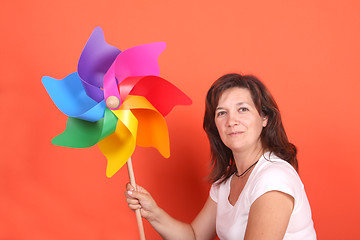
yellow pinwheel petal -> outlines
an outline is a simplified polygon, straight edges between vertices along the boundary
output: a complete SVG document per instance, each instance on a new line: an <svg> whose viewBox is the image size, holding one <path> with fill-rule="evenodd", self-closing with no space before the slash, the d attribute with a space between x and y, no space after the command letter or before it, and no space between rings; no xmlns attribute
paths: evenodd
<svg viewBox="0 0 360 240"><path fill-rule="evenodd" d="M117 110L112 112L117 116L119 120L115 132L103 140L98 143L98 145L101 151L106 157L108 161L107 165L106 174L107 177L112 177L126 162L131 156L134 151L136 143L137 128L138 122L136 118L130 110Z"/></svg>
<svg viewBox="0 0 360 240"><path fill-rule="evenodd" d="M135 149L135 144L144 147L155 147L167 159L170 155L169 142L167 125L165 120L161 113L156 110L147 99L141 96L135 96L129 95L122 104L119 110L114 110L112 111L118 119L118 123L115 132L98 143L99 148L108 160L106 172L107 177L112 177L127 161L131 156Z"/></svg>
<svg viewBox="0 0 360 240"><path fill-rule="evenodd" d="M121 109L119 110L114 110L112 111L121 122L127 127L130 132L134 137L136 139L137 132L138 126L138 121L131 111L127 109Z"/></svg>
<svg viewBox="0 0 360 240"><path fill-rule="evenodd" d="M170 147L168 134L168 130L165 119L151 104L145 97L139 96L128 95L120 108L121 109L130 109L138 121L138 127L137 131L136 144L143 147L154 147L167 159L170 155Z"/></svg>

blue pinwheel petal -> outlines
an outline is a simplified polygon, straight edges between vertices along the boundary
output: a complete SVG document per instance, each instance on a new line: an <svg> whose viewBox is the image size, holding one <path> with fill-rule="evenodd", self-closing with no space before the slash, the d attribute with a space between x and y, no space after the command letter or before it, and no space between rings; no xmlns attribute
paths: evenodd
<svg viewBox="0 0 360 240"><path fill-rule="evenodd" d="M78 73L83 82L85 92L86 92L89 97L98 102L102 101L104 98L103 91L99 88L103 88L103 80L105 74L113 63L116 58L121 52L119 49L106 43L102 29L98 27L94 29L94 30L84 48L79 60L78 65Z"/></svg>
<svg viewBox="0 0 360 240"><path fill-rule="evenodd" d="M48 93L55 104L63 113L70 117L78 118L84 120L93 122L98 120L104 117L105 107L105 99L98 103L87 95L84 89L80 78L77 72L76 72L69 75L63 79L59 80L46 76L42 78L42 82Z"/></svg>

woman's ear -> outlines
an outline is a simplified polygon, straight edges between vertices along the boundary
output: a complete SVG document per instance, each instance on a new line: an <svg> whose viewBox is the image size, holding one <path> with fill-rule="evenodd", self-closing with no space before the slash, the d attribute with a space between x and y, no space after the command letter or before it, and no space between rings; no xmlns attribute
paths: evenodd
<svg viewBox="0 0 360 240"><path fill-rule="evenodd" d="M263 121L262 126L265 127L267 126L268 120L268 116L264 116L263 119Z"/></svg>

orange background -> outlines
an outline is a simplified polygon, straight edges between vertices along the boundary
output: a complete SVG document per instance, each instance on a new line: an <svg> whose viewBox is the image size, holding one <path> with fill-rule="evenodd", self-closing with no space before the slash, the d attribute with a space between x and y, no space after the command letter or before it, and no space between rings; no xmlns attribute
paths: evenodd
<svg viewBox="0 0 360 240"><path fill-rule="evenodd" d="M171 159L163 159L156 150L137 147L133 156L134 167L137 182L147 188L162 207L175 217L190 222L200 209L208 194L209 184L205 181L209 170L209 148L202 126L205 94L212 82L223 74L231 72L252 73L264 81L277 100L289 138L299 148L300 175L305 185L313 212L313 218L319 239L354 239L360 235L358 224L359 210L360 169L359 146L359 124L360 2L355 0L332 1L324 0L280 1L255 0L207 1L186 0L178 1L155 0L117 1L112 0L94 1L74 1L16 0L2 2L0 12L1 35L0 108L1 143L0 178L0 239L138 239L135 216L127 207L123 193L128 179L126 167L109 180L105 175L106 161L97 146L86 149L70 149L51 145L50 140L65 129L66 117L53 104L41 83L41 77L45 75L60 79L76 70L78 59L89 36L97 25L103 28L107 42L122 50L141 44L165 40L167 48L159 59L161 76L176 85L192 98L194 104L189 107L176 107L166 118L170 133ZM148 239L160 239L146 221L145 230Z"/></svg>

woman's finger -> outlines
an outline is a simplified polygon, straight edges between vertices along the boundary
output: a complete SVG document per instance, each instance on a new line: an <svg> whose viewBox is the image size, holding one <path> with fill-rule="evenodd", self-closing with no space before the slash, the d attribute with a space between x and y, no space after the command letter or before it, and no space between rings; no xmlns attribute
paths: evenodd
<svg viewBox="0 0 360 240"><path fill-rule="evenodd" d="M141 207L141 205L139 204L128 204L129 209L134 210L140 209Z"/></svg>
<svg viewBox="0 0 360 240"><path fill-rule="evenodd" d="M136 205L136 204L140 205L140 203L138 199L131 198L127 198L126 201L128 204Z"/></svg>
<svg viewBox="0 0 360 240"><path fill-rule="evenodd" d="M134 189L136 188L129 183L126 184L126 188L129 192L130 191L136 190Z"/></svg>
<svg viewBox="0 0 360 240"><path fill-rule="evenodd" d="M126 197L127 198L135 198L132 196L132 192L134 192L130 190L126 190L124 193L124 194Z"/></svg>

